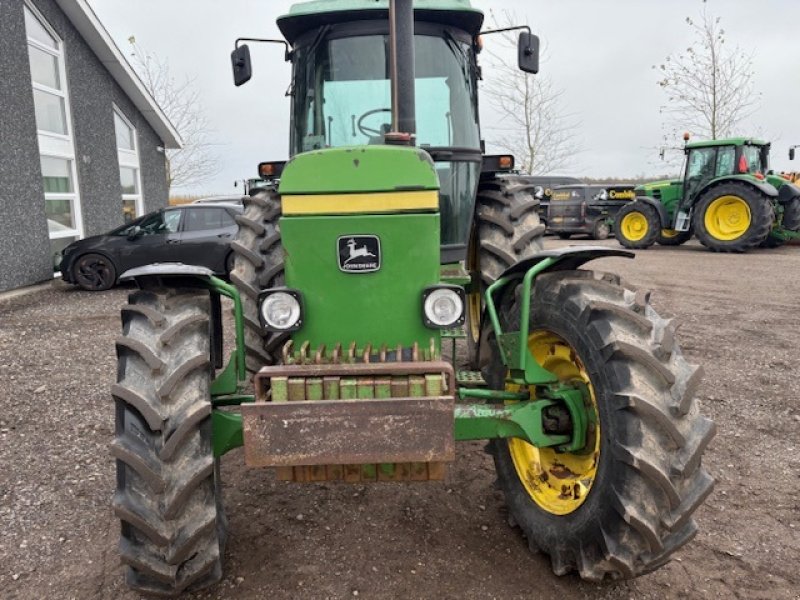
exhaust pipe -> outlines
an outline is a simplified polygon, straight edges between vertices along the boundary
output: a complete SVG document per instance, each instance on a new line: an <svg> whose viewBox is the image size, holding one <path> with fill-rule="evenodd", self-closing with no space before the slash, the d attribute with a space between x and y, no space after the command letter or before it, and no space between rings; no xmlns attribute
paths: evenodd
<svg viewBox="0 0 800 600"><path fill-rule="evenodd" d="M391 144L402 144L413 145L416 132L415 103L415 65L414 42L414 19L413 0L390 0L389 15L390 76L391 80L392 112L392 131L386 135L386 143Z"/></svg>

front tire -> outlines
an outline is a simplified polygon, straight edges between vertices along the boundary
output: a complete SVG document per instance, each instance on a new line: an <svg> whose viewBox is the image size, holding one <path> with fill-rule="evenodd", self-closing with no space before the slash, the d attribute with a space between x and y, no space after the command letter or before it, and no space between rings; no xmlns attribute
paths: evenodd
<svg viewBox="0 0 800 600"><path fill-rule="evenodd" d="M655 243L661 230L661 224L659 214L655 207L646 202L634 201L622 207L616 215L615 228L615 237L622 246L631 249L647 249Z"/></svg>
<svg viewBox="0 0 800 600"><path fill-rule="evenodd" d="M110 449L117 465L117 489L112 506L121 524L120 550L121 560L127 567L127 584L142 593L170 596L212 585L221 579L226 522L222 506L218 462L213 457L210 391L210 304L208 292L192 289L158 289L132 293L122 312L123 334L117 341L118 377L112 391L116 407L116 433Z"/></svg>
<svg viewBox="0 0 800 600"><path fill-rule="evenodd" d="M591 391L590 413L597 424L590 434L586 453L566 454L534 447L519 440L495 440L491 444L500 487L506 498L511 523L520 527L532 550L548 553L557 576L577 570L582 578L593 581L631 578L647 573L668 562L670 555L694 537L698 528L691 516L713 489L713 480L701 465L701 456L715 433L715 424L701 415L693 396L702 372L682 358L671 322L659 317L649 304L649 295L623 286L615 276L575 271L540 275L534 284L529 345L537 360L565 381L582 380ZM499 307L505 332L519 327L519 294L508 293ZM496 350L487 377L492 389L504 389L506 371Z"/></svg>
<svg viewBox="0 0 800 600"><path fill-rule="evenodd" d="M770 199L751 186L743 183L733 182L716 186L704 193L699 199L695 210L694 225L694 233L702 244L712 251L740 253L759 246L767 240L774 224L775 214Z"/></svg>
<svg viewBox="0 0 800 600"><path fill-rule="evenodd" d="M658 236L657 243L663 246L679 246L689 241L693 235L691 230L683 232L670 229L662 229Z"/></svg>
<svg viewBox="0 0 800 600"><path fill-rule="evenodd" d="M76 259L73 268L72 276L74 281L82 288L88 291L106 291L115 285L117 277L117 270L113 262L108 258L102 254L90 253L82 256Z"/></svg>

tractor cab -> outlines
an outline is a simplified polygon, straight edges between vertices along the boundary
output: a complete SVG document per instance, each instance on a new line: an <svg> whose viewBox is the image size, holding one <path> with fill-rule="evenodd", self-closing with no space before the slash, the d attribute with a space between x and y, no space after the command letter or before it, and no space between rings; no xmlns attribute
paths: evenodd
<svg viewBox="0 0 800 600"><path fill-rule="evenodd" d="M713 181L724 177L743 176L750 176L763 180L769 168L770 143L743 138L708 142L699 142L692 144L687 144L683 183L683 198L679 208L685 209L691 206L698 193L708 186Z"/></svg>
<svg viewBox="0 0 800 600"><path fill-rule="evenodd" d="M324 148L364 145L383 145L391 128L391 96L388 37L388 20L368 19L315 26L316 20L290 16L278 21L294 46L291 146L291 155ZM418 21L415 25L415 64L416 144L432 156L440 182L441 240L444 253L465 249L472 217L474 200L480 177L482 157L478 115L477 90L478 70L472 42L481 21L473 17L457 27L431 21ZM310 27L294 38L292 34L303 25ZM461 257L447 256L445 262Z"/></svg>
<svg viewBox="0 0 800 600"><path fill-rule="evenodd" d="M402 97L393 99L389 9L389 0L341 2L320 0L293 5L288 13L278 19L278 25L287 42L287 59L292 61L290 156L330 148L392 144L392 104L404 104ZM401 69L410 61L413 85L401 85L399 95L408 94L405 104L410 104L415 116L400 129L412 135L410 143L426 151L432 157L440 184L441 240L441 263L449 264L465 260L473 220L475 201L484 161L478 111L478 82L480 75L477 59L483 14L462 0L426 1L414 4L413 45L396 58ZM538 71L538 38L525 32L520 37L520 67L530 72ZM246 71L250 75L249 52Z"/></svg>

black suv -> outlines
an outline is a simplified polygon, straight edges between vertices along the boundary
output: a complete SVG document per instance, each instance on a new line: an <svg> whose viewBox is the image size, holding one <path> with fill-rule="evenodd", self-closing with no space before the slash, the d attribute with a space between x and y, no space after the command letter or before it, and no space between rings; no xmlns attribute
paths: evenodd
<svg viewBox="0 0 800 600"><path fill-rule="evenodd" d="M563 239L567 239L574 234L587 234L592 238L598 240L607 239L612 233L612 227L616 214L622 206L635 199L634 185L595 185L581 184L554 187L551 193L547 221L549 231L556 234Z"/></svg>
<svg viewBox="0 0 800 600"><path fill-rule="evenodd" d="M60 265L63 280L91 291L107 290L115 285L120 275L127 270L153 263L175 262L206 267L220 275L227 276L233 268L233 254L229 246L238 229L235 217L243 211L242 207L233 205L193 204L167 208L148 214L107 233L73 242L63 250Z"/></svg>

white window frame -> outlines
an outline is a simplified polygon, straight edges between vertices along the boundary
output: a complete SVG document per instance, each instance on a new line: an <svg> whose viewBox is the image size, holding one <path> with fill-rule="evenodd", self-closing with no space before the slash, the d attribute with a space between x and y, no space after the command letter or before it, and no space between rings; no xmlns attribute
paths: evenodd
<svg viewBox="0 0 800 600"><path fill-rule="evenodd" d="M64 42L36 7L28 0L23 1L23 10L27 10L52 37L56 43L57 50L50 48L29 37L26 30L26 41L28 45L57 58L58 76L62 89L59 90L34 82L32 72L30 78L32 89L39 90L63 98L65 111L66 135L36 129L40 156L66 160L69 162L72 180L73 192L64 194L60 193L44 193L44 200L70 200L72 204L74 223L74 229L53 234L48 229L49 239L53 240L73 237L84 238L84 228L73 133L67 74L66 70Z"/></svg>
<svg viewBox="0 0 800 600"><path fill-rule="evenodd" d="M125 124L129 127L132 135L134 150L118 148L118 161L120 169L124 167L135 169L137 194L122 194L122 201L135 201L136 211L136 217L144 215L144 194L142 186L142 180L139 153L138 134L136 129L131 122L119 108L116 104L112 104L114 114ZM116 122L115 124L115 144L116 142Z"/></svg>

